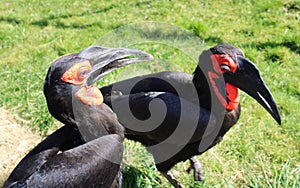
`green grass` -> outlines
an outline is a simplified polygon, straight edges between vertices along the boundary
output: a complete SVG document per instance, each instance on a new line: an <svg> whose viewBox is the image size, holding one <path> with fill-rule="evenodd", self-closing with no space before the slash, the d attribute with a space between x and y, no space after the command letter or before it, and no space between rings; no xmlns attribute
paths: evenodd
<svg viewBox="0 0 300 188"><path fill-rule="evenodd" d="M179 70L191 73L196 65L193 59L199 55L200 51L195 53L191 48L186 51L180 50L189 44L196 47L199 43L187 38L182 41L175 37L181 34L154 31L146 36L155 42L138 44L134 43L135 35L124 32L123 45L109 40L108 33L118 28L122 28L143 22L159 22L171 24L197 36L205 41L205 45L210 46L223 42L233 44L243 49L247 57L258 66L279 107L282 118L282 125L278 126L266 111L250 97L243 93L241 98L242 112L240 120L219 145L198 158L203 162L205 174L205 181L200 183L193 183L192 174L185 173L189 163L180 163L170 171L179 177L179 181L187 187L300 187L299 175L300 171L300 144L299 140L300 120L300 7L300 1L296 0L282 1L245 1L241 0L223 1L161 1L66 1L2 0L0 10L0 75L2 79L0 83L0 107L4 107L12 113L16 113L26 120L24 124L40 131L44 137L48 130L54 129L57 122L48 113L42 90L44 78L51 61L63 54L76 52L90 45L95 44L110 46L125 45L147 51L163 61L156 61L150 65L137 65L120 70L107 76L100 84L106 84L125 77L129 73L135 72L142 73L155 72L163 70ZM169 187L170 185L156 170L152 158L143 147L127 140L124 160L126 164L124 177L125 187ZM158 43L161 38L167 39L162 43Z"/></svg>

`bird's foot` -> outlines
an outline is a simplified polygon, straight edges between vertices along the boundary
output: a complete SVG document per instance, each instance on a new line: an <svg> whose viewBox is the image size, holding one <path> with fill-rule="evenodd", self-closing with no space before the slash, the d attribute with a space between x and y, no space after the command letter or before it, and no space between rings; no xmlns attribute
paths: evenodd
<svg viewBox="0 0 300 188"><path fill-rule="evenodd" d="M161 172L162 175L176 188L183 188L179 183L174 177L171 177L173 176L169 174L164 172Z"/></svg>
<svg viewBox="0 0 300 188"><path fill-rule="evenodd" d="M187 170L188 174L192 169L194 172L194 181L203 181L202 170L202 166L200 162L196 157L195 155L193 158L192 156L189 160L190 162L190 166Z"/></svg>

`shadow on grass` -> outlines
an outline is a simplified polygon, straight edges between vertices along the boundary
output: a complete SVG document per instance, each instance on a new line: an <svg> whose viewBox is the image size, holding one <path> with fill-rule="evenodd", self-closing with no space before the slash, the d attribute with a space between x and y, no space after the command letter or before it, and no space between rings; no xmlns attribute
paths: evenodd
<svg viewBox="0 0 300 188"><path fill-rule="evenodd" d="M252 43L247 45L252 46L253 46L257 48L258 49L265 49L269 47L272 48L281 47L283 46L290 49L291 51L296 53L299 54L300 54L300 44L297 44L297 42L292 40L285 40L282 42L266 42Z"/></svg>
<svg viewBox="0 0 300 188"><path fill-rule="evenodd" d="M224 42L221 38L213 36L209 36L203 40L207 43L211 43L216 44L224 43Z"/></svg>
<svg viewBox="0 0 300 188"><path fill-rule="evenodd" d="M75 13L73 14L69 13L58 15L50 15L46 17L36 21L31 22L30 24L32 25L42 27L40 28L46 27L50 25L54 26L58 28L64 28L62 29L71 28L76 28L74 29L81 28L85 28L90 27L96 25L94 24L83 24L79 25L79 24L66 25L58 20L59 19L65 19L75 17L81 17L93 14L99 14L104 13L111 10L112 9L116 8L118 5L114 4L111 5L98 10L92 11L87 11L79 13ZM54 20L55 20L54 22L50 22Z"/></svg>
<svg viewBox="0 0 300 188"><path fill-rule="evenodd" d="M46 17L36 21L31 22L30 24L33 25L41 27L41 28L46 27L50 25L54 26L58 28L62 28L65 29L69 28L80 29L89 27L94 26L102 26L100 22L98 22L90 24L75 24L67 25L59 21L58 19L65 19L75 17L83 17L89 15L105 13L115 8L117 8L121 6L120 4L112 4L108 6L94 11L87 11L79 13L72 13L74 14L69 13L58 15L50 15ZM143 2L140 2L132 3L132 7L133 6L139 7L143 5L147 5L151 3L151 1L147 1ZM50 22L54 20L57 20L53 22Z"/></svg>
<svg viewBox="0 0 300 188"><path fill-rule="evenodd" d="M6 17L8 18L2 17L0 17L0 22L6 22L12 24L20 24L22 21L15 18L10 18Z"/></svg>

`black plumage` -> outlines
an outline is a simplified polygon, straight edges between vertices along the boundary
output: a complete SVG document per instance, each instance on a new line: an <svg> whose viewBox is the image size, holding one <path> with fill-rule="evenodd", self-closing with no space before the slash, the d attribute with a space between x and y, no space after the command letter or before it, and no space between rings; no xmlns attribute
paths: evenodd
<svg viewBox="0 0 300 188"><path fill-rule="evenodd" d="M174 179L170 177L167 173L176 163L189 159L194 170L194 180L202 180L201 169L201 165L194 156L201 154L217 144L231 127L238 121L240 115L239 92L237 88L239 88L251 96L265 108L280 125L281 122L279 112L271 94L260 76L259 72L255 65L249 60L244 57L244 53L238 48L232 45L226 44L220 44L205 51L200 55L198 65L192 75L179 72L162 72L141 76L118 82L108 86L101 88L106 103L114 110L125 129L125 137L142 143L153 156L155 160L157 169L164 174L175 187L180 187L179 183Z"/></svg>
<svg viewBox="0 0 300 188"><path fill-rule="evenodd" d="M92 46L78 53L64 56L54 61L48 71L44 85L44 93L47 101L49 112L57 119L66 125L56 131L39 144L30 152L26 155L13 171L4 185L4 187L112 187L120 187L122 180L121 166L123 153L123 148L124 128L118 121L116 114L103 102L103 97L100 91L93 84L105 75L115 69L122 66L133 63L153 59L149 54L137 50L117 48L106 48L98 46Z"/></svg>

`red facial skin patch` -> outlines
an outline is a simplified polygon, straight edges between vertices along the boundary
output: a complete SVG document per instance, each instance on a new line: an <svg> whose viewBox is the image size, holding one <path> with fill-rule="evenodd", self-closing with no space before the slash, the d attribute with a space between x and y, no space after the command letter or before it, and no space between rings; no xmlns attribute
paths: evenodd
<svg viewBox="0 0 300 188"><path fill-rule="evenodd" d="M238 107L240 100L239 93L239 89L236 87L228 83L226 83L225 87L226 89L227 99L224 99L224 98L219 91L215 83L214 79L216 79L220 78L219 74L222 74L229 71L233 73L237 70L237 64L229 55L223 54L213 54L212 56L211 54L211 59L213 66L215 72L208 72L208 74L209 80L212 85L214 91L221 104L228 110L230 111L235 109ZM229 67L230 70L225 70L220 68L221 65L225 65Z"/></svg>
<svg viewBox="0 0 300 188"><path fill-rule="evenodd" d="M74 65L63 74L61 78L62 81L68 83L78 86L82 85L87 77L91 71L92 68L90 62L87 60L78 63ZM99 89L94 86L86 87L88 86L83 86L75 93L75 97L76 97L83 103L87 105L101 105L103 102L103 96Z"/></svg>
<svg viewBox="0 0 300 188"><path fill-rule="evenodd" d="M227 102L219 91L219 90L214 80L214 79L218 79L221 77L218 74L210 71L208 73L209 80L214 91L221 104L225 107L227 106Z"/></svg>
<svg viewBox="0 0 300 188"><path fill-rule="evenodd" d="M230 69L230 72L234 73L237 69L237 63L235 62L234 61L229 55L223 54L215 54L211 55L211 60L213 64L214 68L216 72L220 72L220 69L222 73L226 72L226 71L222 69L221 70L219 66L223 65L227 65Z"/></svg>
<svg viewBox="0 0 300 188"><path fill-rule="evenodd" d="M90 62L86 60L86 61L81 62L74 65L63 74L61 78L62 81L76 85L81 85L83 82L85 78L91 70L91 66Z"/></svg>
<svg viewBox="0 0 300 188"><path fill-rule="evenodd" d="M80 88L75 94L75 98L76 97L83 103L87 105L93 106L96 105L101 105L103 102L103 96L99 89L96 87L95 86L87 87L83 86L85 87Z"/></svg>

